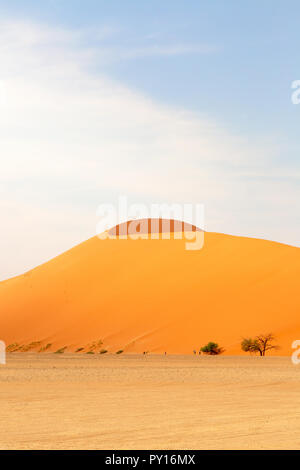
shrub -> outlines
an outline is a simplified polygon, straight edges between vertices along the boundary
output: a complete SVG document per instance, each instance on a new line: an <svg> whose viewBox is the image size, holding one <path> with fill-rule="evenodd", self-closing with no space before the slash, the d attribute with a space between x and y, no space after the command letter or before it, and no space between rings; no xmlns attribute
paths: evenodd
<svg viewBox="0 0 300 470"><path fill-rule="evenodd" d="M67 348L67 346L63 347L59 349L56 351L55 350L55 354L60 354L64 353Z"/></svg>
<svg viewBox="0 0 300 470"><path fill-rule="evenodd" d="M115 353L118 354L122 354L123 352L123 350L119 350Z"/></svg>
<svg viewBox="0 0 300 470"><path fill-rule="evenodd" d="M53 344L50 343L46 344L47 345L41 347L39 351L39 352L43 352L49 349L52 345Z"/></svg>
<svg viewBox="0 0 300 470"><path fill-rule="evenodd" d="M218 344L214 342L210 342L199 350L202 352L208 355L217 355L221 354L224 350L221 348L220 348Z"/></svg>
<svg viewBox="0 0 300 470"><path fill-rule="evenodd" d="M20 350L23 352L28 352L40 346L41 345L41 341L37 341L33 342L30 342L32 343L23 346Z"/></svg>
<svg viewBox="0 0 300 470"><path fill-rule="evenodd" d="M16 351L21 347L19 343L13 343L11 344L6 347L6 351L8 352L12 352Z"/></svg>
<svg viewBox="0 0 300 470"><path fill-rule="evenodd" d="M104 354L108 352L106 349L102 349L101 351L100 349L100 354Z"/></svg>

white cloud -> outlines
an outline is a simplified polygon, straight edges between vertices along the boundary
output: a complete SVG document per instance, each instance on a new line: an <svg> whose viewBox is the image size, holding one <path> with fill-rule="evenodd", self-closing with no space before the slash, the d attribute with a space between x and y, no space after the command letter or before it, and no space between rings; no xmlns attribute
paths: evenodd
<svg viewBox="0 0 300 470"><path fill-rule="evenodd" d="M0 25L0 57L2 71L0 85L0 155L1 163L0 186L1 201L0 212L2 231L0 242L1 265L0 278L24 271L94 234L97 204L106 202L120 193L131 195L135 202L146 200L153 202L203 202L206 207L206 226L208 230L263 237L296 244L299 239L299 188L294 177L278 168L272 168L274 149L258 140L252 142L206 116L163 105L136 91L130 89L100 73L96 76L89 72L89 65L109 50L105 47L90 48L81 46L81 32L54 29L28 23L5 22ZM136 55L145 54L144 50L136 49ZM165 49L163 53L172 53L171 49Z"/></svg>

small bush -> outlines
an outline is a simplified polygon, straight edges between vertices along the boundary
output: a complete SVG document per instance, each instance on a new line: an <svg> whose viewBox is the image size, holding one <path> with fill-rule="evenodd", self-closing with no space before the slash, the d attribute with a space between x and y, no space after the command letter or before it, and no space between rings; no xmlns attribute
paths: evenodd
<svg viewBox="0 0 300 470"><path fill-rule="evenodd" d="M81 347L77 349L76 350L75 352L77 353L83 351L84 349L85 348Z"/></svg>
<svg viewBox="0 0 300 470"><path fill-rule="evenodd" d="M85 354L95 354L94 351L89 351Z"/></svg>
<svg viewBox="0 0 300 470"><path fill-rule="evenodd" d="M214 342L210 342L199 350L202 352L208 355L217 355L221 354L224 350L221 348L220 348L218 344Z"/></svg>
<svg viewBox="0 0 300 470"><path fill-rule="evenodd" d="M28 352L40 346L41 345L41 341L37 341L33 342L29 344L23 346L20 350L23 352Z"/></svg>
<svg viewBox="0 0 300 470"><path fill-rule="evenodd" d="M104 354L108 352L106 349L102 349L102 351L101 349L99 353L101 354Z"/></svg>
<svg viewBox="0 0 300 470"><path fill-rule="evenodd" d="M67 346L66 346L64 347L63 347L59 349L56 351L55 350L55 354L63 354L67 348Z"/></svg>
<svg viewBox="0 0 300 470"><path fill-rule="evenodd" d="M122 354L123 352L123 350L119 350L115 353L118 354Z"/></svg>
<svg viewBox="0 0 300 470"><path fill-rule="evenodd" d="M40 352L44 352L49 349L52 345L53 344L50 343L46 344L47 345L41 347L39 351Z"/></svg>
<svg viewBox="0 0 300 470"><path fill-rule="evenodd" d="M21 347L23 346L19 345L19 343L13 343L11 344L6 347L6 351L8 352L12 352L16 351Z"/></svg>

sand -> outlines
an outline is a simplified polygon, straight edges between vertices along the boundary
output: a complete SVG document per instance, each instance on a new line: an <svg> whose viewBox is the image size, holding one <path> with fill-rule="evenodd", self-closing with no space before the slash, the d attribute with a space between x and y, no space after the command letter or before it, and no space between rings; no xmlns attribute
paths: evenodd
<svg viewBox="0 0 300 470"><path fill-rule="evenodd" d="M243 337L272 333L277 337L277 342L281 349L272 353L279 355L290 355L292 342L300 338L300 298L299 294L300 264L300 249L268 241L211 233L205 233L203 250L189 251L185 249L186 240L169 239L127 240L121 238L102 240L95 237L50 261L23 275L0 283L0 339L20 350L43 350L48 344L50 352L66 346L68 353L84 346L86 352L92 347L99 351L102 347L113 353L122 348L126 353L147 351L189 354L210 341L216 341L230 355L241 353L240 344Z"/></svg>
<svg viewBox="0 0 300 470"><path fill-rule="evenodd" d="M300 366L293 366L289 357L246 357L230 356L210 357L167 355L97 355L10 353L7 359L7 365L0 365L0 404L1 414L0 443L1 449L300 449Z"/></svg>

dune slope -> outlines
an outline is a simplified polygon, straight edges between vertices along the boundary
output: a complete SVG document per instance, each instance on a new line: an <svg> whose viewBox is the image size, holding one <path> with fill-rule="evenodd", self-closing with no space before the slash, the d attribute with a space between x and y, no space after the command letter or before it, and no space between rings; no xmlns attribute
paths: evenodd
<svg viewBox="0 0 300 470"><path fill-rule="evenodd" d="M204 248L198 251L185 251L185 240L169 239L124 239L120 238L101 240L97 236L77 246L69 251L21 276L0 283L0 335L11 351L55 351L66 346L66 351L74 351L84 348L81 352L107 350L112 353L121 350L128 352L144 352L191 353L210 340L217 342L226 349L225 354L241 354L240 343L242 337L271 332L276 335L280 350L272 354L291 355L291 342L300 338L300 299L299 295L300 263L300 249L272 242L213 233L205 233Z"/></svg>

